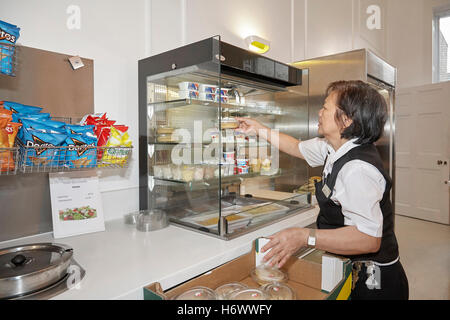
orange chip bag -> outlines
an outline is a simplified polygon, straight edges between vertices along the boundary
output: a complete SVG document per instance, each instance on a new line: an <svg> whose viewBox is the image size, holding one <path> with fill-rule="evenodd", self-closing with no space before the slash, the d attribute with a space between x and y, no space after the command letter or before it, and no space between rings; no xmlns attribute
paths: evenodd
<svg viewBox="0 0 450 320"><path fill-rule="evenodd" d="M0 106L0 114L12 115L13 112L10 110L5 109L1 103Z"/></svg>
<svg viewBox="0 0 450 320"><path fill-rule="evenodd" d="M9 148L9 143L8 132L7 134L6 128L0 128L0 171L4 172L6 171L10 171L14 170L15 166L14 167L13 153ZM0 120L1 122L1 117Z"/></svg>
<svg viewBox="0 0 450 320"><path fill-rule="evenodd" d="M6 127L5 129L8 135L9 147L14 147L15 141L15 139L20 128L21 128L22 124L20 123L9 122Z"/></svg>
<svg viewBox="0 0 450 320"><path fill-rule="evenodd" d="M9 146L8 134L7 133L5 129L9 121L9 119L5 117L2 117L0 113L0 148L8 148Z"/></svg>

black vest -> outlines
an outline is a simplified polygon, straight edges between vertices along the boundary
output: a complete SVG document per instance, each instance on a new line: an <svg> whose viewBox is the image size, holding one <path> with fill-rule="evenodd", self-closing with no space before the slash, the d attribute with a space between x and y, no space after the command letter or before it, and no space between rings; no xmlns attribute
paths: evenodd
<svg viewBox="0 0 450 320"><path fill-rule="evenodd" d="M318 229L334 229L344 227L344 217L342 213L341 206L334 203L331 199L338 174L342 167L348 162L354 160L361 160L373 165L377 168L386 180L386 186L380 206L383 216L383 230L380 248L378 252L368 254L347 256L353 261L369 260L381 263L387 263L395 260L398 256L398 246L394 231L394 216L389 196L392 184L391 179L384 169L382 161L376 148L373 144L367 144L353 148L333 164L332 172L327 177L325 182L331 192L327 197L322 190L323 186L323 182L317 182L315 186L316 188L316 195L320 210L317 220L317 225Z"/></svg>

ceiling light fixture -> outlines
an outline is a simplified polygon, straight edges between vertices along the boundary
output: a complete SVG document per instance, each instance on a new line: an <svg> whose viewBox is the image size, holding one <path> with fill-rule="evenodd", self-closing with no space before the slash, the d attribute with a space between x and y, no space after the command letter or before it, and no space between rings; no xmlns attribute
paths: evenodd
<svg viewBox="0 0 450 320"><path fill-rule="evenodd" d="M261 54L263 54L270 50L270 41L264 39L260 37L253 35L251 35L245 38L245 42L249 50Z"/></svg>

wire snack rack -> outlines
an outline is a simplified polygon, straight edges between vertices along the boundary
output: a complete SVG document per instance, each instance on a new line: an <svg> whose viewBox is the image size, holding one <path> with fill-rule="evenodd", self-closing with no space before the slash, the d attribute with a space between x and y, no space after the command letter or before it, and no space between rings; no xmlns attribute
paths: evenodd
<svg viewBox="0 0 450 320"><path fill-rule="evenodd" d="M19 173L51 172L74 171L102 168L127 168L129 165L133 147L100 147L84 145L75 147L71 146L25 146L19 141L16 148L0 148L0 175L11 175Z"/></svg>

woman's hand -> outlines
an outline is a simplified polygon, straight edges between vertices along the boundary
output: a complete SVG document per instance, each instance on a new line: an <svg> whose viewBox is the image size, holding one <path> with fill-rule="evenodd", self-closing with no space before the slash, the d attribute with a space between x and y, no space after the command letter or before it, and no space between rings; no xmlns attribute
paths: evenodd
<svg viewBox="0 0 450 320"><path fill-rule="evenodd" d="M299 249L307 245L307 238L309 234L309 230L304 228L290 228L281 231L269 237L270 242L265 245L262 249L263 253L271 249L264 257L263 261L266 262L270 261L269 264L272 267L276 265L280 268L284 265L291 256Z"/></svg>
<svg viewBox="0 0 450 320"><path fill-rule="evenodd" d="M246 134L253 133L254 133L259 136L259 130L267 130L265 131L271 130L260 123L256 120L249 118L244 118L236 117L236 120L239 121L239 127L237 130L241 131Z"/></svg>

